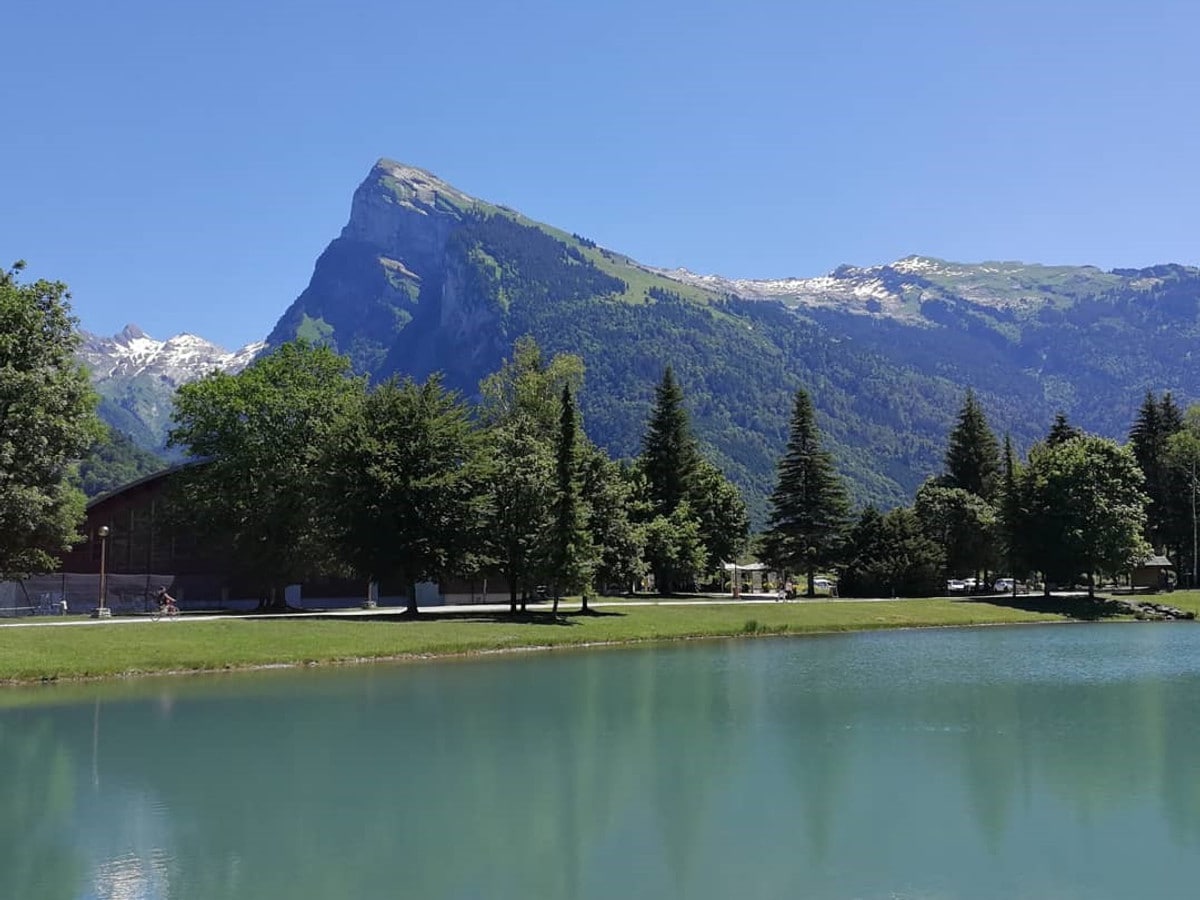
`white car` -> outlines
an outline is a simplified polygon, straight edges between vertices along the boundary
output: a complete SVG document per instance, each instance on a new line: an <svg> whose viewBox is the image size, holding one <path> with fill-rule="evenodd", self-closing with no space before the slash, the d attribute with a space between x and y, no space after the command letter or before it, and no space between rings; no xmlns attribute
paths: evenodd
<svg viewBox="0 0 1200 900"><path fill-rule="evenodd" d="M819 589L828 589L832 587L832 583L828 578L818 577L813 579L814 588Z"/></svg>
<svg viewBox="0 0 1200 900"><path fill-rule="evenodd" d="M949 579L946 586L948 592L961 592L966 591L967 587L966 583L962 580L958 579Z"/></svg>

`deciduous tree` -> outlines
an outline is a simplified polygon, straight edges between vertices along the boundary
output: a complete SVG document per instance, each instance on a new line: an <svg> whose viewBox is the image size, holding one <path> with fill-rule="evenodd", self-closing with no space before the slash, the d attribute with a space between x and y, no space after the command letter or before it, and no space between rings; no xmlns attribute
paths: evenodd
<svg viewBox="0 0 1200 900"><path fill-rule="evenodd" d="M73 356L79 339L69 307L67 288L61 283L42 280L22 285L17 277L24 263L17 263L10 271L0 270L0 578L48 571L57 565L57 557L79 539L77 530L83 518L84 498L71 482L71 465L100 434L87 374Z"/></svg>
<svg viewBox="0 0 1200 900"><path fill-rule="evenodd" d="M987 583L987 576L996 561L996 515L993 506L978 495L961 488L940 486L930 479L918 490L913 509L923 532L941 548L947 575L964 575L981 576L982 583Z"/></svg>
<svg viewBox="0 0 1200 900"><path fill-rule="evenodd" d="M884 515L869 505L849 531L838 589L841 596L864 597L884 597L891 596L914 597L940 594L944 588L943 561L939 547L925 535L913 511L907 508L898 508Z"/></svg>
<svg viewBox="0 0 1200 900"><path fill-rule="evenodd" d="M488 538L489 553L509 582L510 608L515 611L519 591L522 607L536 585L553 580L553 531L556 521L556 449L561 423L563 389L578 390L583 376L583 360L572 354L557 354L547 361L537 342L528 334L515 341L511 357L494 373L480 382L480 417L488 431L492 465L489 479L493 516Z"/></svg>
<svg viewBox="0 0 1200 900"><path fill-rule="evenodd" d="M552 508L554 497L554 459L551 448L519 420L495 426L487 431L487 445L490 459L487 480L490 511L486 537L487 554L493 560L508 584L511 612L516 613L519 593L522 604L545 574L547 566L547 539L553 523Z"/></svg>
<svg viewBox="0 0 1200 900"><path fill-rule="evenodd" d="M175 517L188 525L206 546L227 550L239 573L263 592L263 606L282 606L284 586L336 569L333 535L328 517L326 462L330 436L346 416L356 412L364 395L364 381L349 377L349 361L326 348L292 341L237 374L214 373L178 389L168 446L183 448L189 458L201 464L185 468L178 477L172 505Z"/></svg>
<svg viewBox="0 0 1200 900"><path fill-rule="evenodd" d="M549 443L553 441L559 422L561 392L567 386L576 394L582 382L584 368L581 357L571 354L556 354L548 361L533 336L525 335L515 341L511 357L506 359L499 370L486 378L479 384L481 400L480 411L483 424L491 426L523 419L526 428L531 429L537 437Z"/></svg>
<svg viewBox="0 0 1200 900"><path fill-rule="evenodd" d="M689 584L705 569L706 557L701 539L698 520L693 515L687 502L683 501L670 516L657 515L645 526L645 553L647 562L654 575L657 590L664 595Z"/></svg>
<svg viewBox="0 0 1200 900"><path fill-rule="evenodd" d="M1051 580L1070 582L1081 572L1087 577L1089 595L1094 594L1094 573L1099 571L1111 573L1126 571L1151 551L1144 537L1146 495L1142 492L1143 476L1131 451L1108 439L1085 435L1034 447L1022 475L1022 490L1028 504L1031 562Z"/></svg>
<svg viewBox="0 0 1200 900"><path fill-rule="evenodd" d="M746 548L749 532L749 516L745 502L738 488L714 465L702 457L697 463L689 503L699 522L701 539L707 558L706 570L712 571L726 561L735 561Z"/></svg>
<svg viewBox="0 0 1200 900"><path fill-rule="evenodd" d="M632 467L623 468L593 446L584 445L581 469L582 494L587 498L591 511L589 527L598 555L595 577L596 585L602 590L610 585L622 591L628 590L642 578L646 568L642 558L645 540L642 526L635 524L635 479Z"/></svg>
<svg viewBox="0 0 1200 900"><path fill-rule="evenodd" d="M337 524L337 539L341 554L355 572L370 579L400 582L408 589L410 615L419 614L415 585L419 581L469 573L476 567L487 503L480 437L470 422L468 409L456 394L446 391L436 375L423 384L392 379L380 385L363 400L360 414L346 419L336 435L330 455L330 515Z"/></svg>

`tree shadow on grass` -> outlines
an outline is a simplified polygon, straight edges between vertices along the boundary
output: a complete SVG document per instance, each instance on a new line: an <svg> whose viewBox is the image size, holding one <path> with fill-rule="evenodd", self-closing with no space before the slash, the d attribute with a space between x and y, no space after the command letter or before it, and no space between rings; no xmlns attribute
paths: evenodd
<svg viewBox="0 0 1200 900"><path fill-rule="evenodd" d="M1045 596L1038 594L1020 594L1015 597L1008 595L991 595L984 597L962 599L956 602L983 604L1005 607L1029 612L1055 614L1082 621L1100 621L1129 615L1129 611L1116 601L1100 596L1090 598L1085 595Z"/></svg>
<svg viewBox="0 0 1200 900"><path fill-rule="evenodd" d="M441 622L537 625L574 626L576 618L624 617L624 612L593 610L582 613L578 610L561 610L557 616L549 611L532 611L512 613L495 610L440 612L435 607L423 610L416 616L406 615L403 610L353 615L340 614L335 611L314 611L297 615L279 614L271 619L296 619L349 622L383 622L395 624L403 624L415 622Z"/></svg>

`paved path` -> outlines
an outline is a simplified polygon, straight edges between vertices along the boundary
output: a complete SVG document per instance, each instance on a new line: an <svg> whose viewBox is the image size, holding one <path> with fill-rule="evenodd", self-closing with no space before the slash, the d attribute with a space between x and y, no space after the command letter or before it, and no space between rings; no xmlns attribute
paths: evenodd
<svg viewBox="0 0 1200 900"><path fill-rule="evenodd" d="M175 619L153 619L147 614L123 615L102 619L69 617L63 618L36 616L10 621L0 620L0 627L55 627L156 624L167 628L182 622L251 620L314 617L360 617L403 616L405 607L386 606L372 609L350 608L305 610L287 613L218 613L188 612ZM619 609L625 607L739 605L836 603L889 602L902 598L838 598L826 596L781 601L773 594L744 594L736 600L728 595L718 595L672 600L639 599L592 602L590 608ZM434 606L422 606L422 612L432 614L506 613L509 609L509 603L496 603ZM560 614L567 615L577 613L579 609L578 600L560 602ZM552 603L528 603L527 612L551 612Z"/></svg>

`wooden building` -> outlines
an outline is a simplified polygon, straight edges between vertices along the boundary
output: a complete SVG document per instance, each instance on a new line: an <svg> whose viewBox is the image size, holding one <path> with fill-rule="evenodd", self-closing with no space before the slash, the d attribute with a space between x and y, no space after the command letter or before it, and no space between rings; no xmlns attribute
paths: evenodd
<svg viewBox="0 0 1200 900"><path fill-rule="evenodd" d="M85 540L63 556L59 572L40 579L37 590L42 593L52 589L69 600L71 610L95 607L103 556L105 577L105 605L119 612L145 609L159 586L167 587L183 608L238 609L253 608L262 599L253 586L235 576L233 562L185 528L174 525L167 511L167 494L172 479L184 466L176 466L143 478L94 499L87 505L83 532ZM289 587L287 594L288 605L317 608L340 608L360 605L370 597L382 606L405 606L408 600L403 586L368 585L366 581L328 577ZM417 598L421 606L507 602L507 582L499 576L480 576L417 585ZM100 537L103 526L109 529L107 537Z"/></svg>
<svg viewBox="0 0 1200 900"><path fill-rule="evenodd" d="M1157 590L1162 589L1173 589L1176 582L1176 575L1172 562L1164 555L1154 555L1141 562L1132 572L1130 580L1131 586L1134 590L1143 589Z"/></svg>

